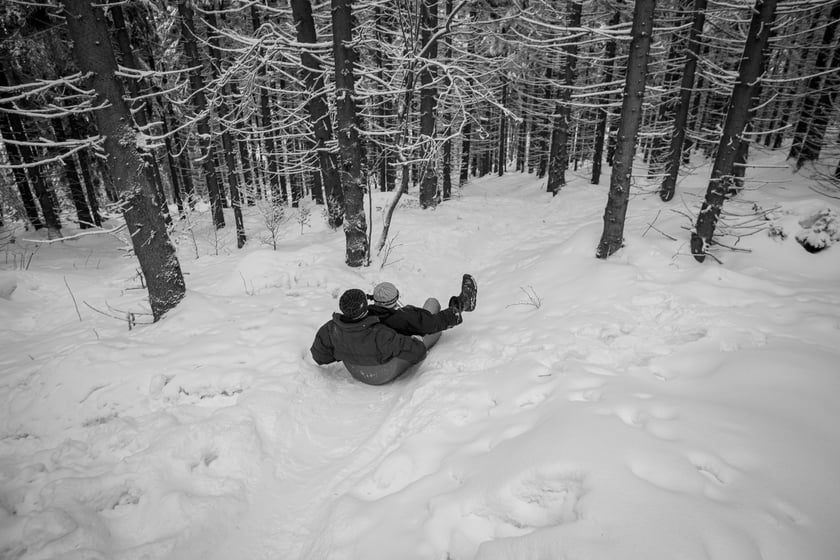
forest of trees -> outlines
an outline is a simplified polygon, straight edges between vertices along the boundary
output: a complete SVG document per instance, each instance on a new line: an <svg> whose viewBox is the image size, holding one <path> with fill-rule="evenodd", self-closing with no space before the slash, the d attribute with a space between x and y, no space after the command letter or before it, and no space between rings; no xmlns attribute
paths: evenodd
<svg viewBox="0 0 840 560"><path fill-rule="evenodd" d="M658 192L665 206L676 203L680 173L688 173L692 155L709 159L712 169L705 200L682 201L692 224L691 251L702 262L726 218L725 202L743 190L751 143L785 151L794 168L817 175L828 185L839 185L840 1L824 0L803 2L690 0L323 0L48 0L2 0L0 18L0 225L20 221L60 239L65 221L83 228L102 228L105 216L122 215L146 281L155 320L179 303L185 282L167 228L205 201L216 228L234 227L239 248L248 241L243 208L281 216L309 200L323 207L329 226L345 231L347 266L367 265L372 250L364 197L372 189L395 192L377 248L382 249L398 197L415 189L422 209L444 203L472 177L518 172L545 178L547 197L560 196L571 171L599 185L604 163L612 168L603 234L595 255L605 259L621 247L630 187ZM646 174L632 174L634 160L647 163Z"/></svg>

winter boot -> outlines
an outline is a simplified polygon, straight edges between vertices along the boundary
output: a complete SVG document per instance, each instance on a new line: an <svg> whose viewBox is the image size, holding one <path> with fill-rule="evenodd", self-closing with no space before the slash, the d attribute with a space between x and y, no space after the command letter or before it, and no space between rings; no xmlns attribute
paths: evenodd
<svg viewBox="0 0 840 560"><path fill-rule="evenodd" d="M454 325L458 325L462 323L463 320L462 315L461 302L458 296L452 296L449 301L448 309L451 310L454 317Z"/></svg>
<svg viewBox="0 0 840 560"><path fill-rule="evenodd" d="M477 301L477 284L474 278L468 274L463 274L461 292L457 297L460 304L460 310L466 312L474 311Z"/></svg>

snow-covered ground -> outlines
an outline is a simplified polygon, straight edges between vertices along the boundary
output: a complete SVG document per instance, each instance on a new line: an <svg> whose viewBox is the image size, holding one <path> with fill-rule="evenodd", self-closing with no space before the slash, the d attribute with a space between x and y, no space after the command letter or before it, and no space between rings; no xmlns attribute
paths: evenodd
<svg viewBox="0 0 840 560"><path fill-rule="evenodd" d="M743 238L738 246L752 252L718 252L723 263L698 264L688 255L686 211L698 209L707 169L681 182L676 200L664 205L655 194L636 193L630 202L625 248L605 262L595 259L609 177L598 187L578 176L554 199L533 176L517 174L475 180L437 210L422 211L410 195L394 217L389 255L360 270L343 266L343 233L326 231L317 210L302 225L291 211L277 252L260 242L259 217L250 209L248 246L237 251L231 226L215 237L204 216L193 215L194 236L179 223L179 252L188 287L186 300L156 325L139 312L130 331L127 314L145 309L136 264L117 235L89 236L35 248L36 232L19 232L0 260L0 559L222 560L329 559L469 560L473 559L834 560L840 557L840 430L840 246L810 255L795 240L810 218L839 204L810 190L808 178L778 168L757 170L746 199L773 211L774 238L763 232ZM472 273L479 282L478 308L444 336L420 368L390 385L372 388L353 381L340 364L318 368L307 353L316 329L330 317L343 290L389 280L401 288L403 302L419 304L429 295L444 301L459 289L462 272ZM390 194L374 196L374 242ZM749 213L750 204L732 203L730 209Z"/></svg>

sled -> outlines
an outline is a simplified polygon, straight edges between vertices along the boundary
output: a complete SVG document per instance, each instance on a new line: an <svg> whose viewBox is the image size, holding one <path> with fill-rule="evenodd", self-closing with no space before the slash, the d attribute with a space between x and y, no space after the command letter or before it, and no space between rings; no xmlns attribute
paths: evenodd
<svg viewBox="0 0 840 560"><path fill-rule="evenodd" d="M417 365L400 358L394 358L383 364L364 366L353 364L344 363L345 367L355 379L364 383L372 385L381 385L392 381L407 372L412 366ZM428 352L436 344L442 335L442 331L421 337ZM428 298L423 307L433 313L440 313L440 303L435 298Z"/></svg>

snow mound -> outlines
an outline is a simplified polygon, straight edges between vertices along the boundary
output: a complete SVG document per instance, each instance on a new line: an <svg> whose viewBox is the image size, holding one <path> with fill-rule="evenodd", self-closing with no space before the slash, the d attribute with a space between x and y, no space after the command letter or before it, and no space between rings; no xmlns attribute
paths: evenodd
<svg viewBox="0 0 840 560"><path fill-rule="evenodd" d="M17 289L17 279L15 275L11 273L0 271L0 298L7 299L11 299L11 295Z"/></svg>
<svg viewBox="0 0 840 560"><path fill-rule="evenodd" d="M817 253L829 247L840 240L840 221L836 212L829 208L824 208L816 213L800 221L799 224L802 229L796 235L796 239L809 253Z"/></svg>

